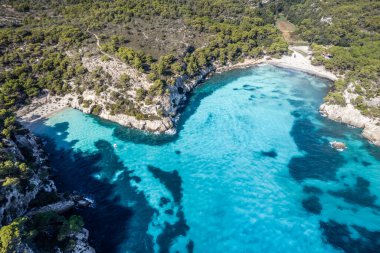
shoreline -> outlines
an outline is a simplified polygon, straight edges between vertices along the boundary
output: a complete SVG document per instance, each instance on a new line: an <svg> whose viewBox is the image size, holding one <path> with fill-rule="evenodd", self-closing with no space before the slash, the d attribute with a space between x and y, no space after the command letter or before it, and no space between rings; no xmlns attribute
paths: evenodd
<svg viewBox="0 0 380 253"><path fill-rule="evenodd" d="M245 59L244 62L241 62L227 66L217 67L215 73L221 73L236 69L244 69L256 66L263 64L269 64L277 67L299 71L315 76L333 81L337 80L339 78L335 74L327 70L326 70L324 66L318 66L312 65L309 56L306 57L296 51L291 50L294 52L291 56L285 55L278 59L276 58L271 58L265 57L257 60L255 59Z"/></svg>
<svg viewBox="0 0 380 253"><path fill-rule="evenodd" d="M272 65L281 68L303 72L321 78L326 79L333 82L339 78L332 72L326 70L324 66L315 66L311 64L310 53L307 48L302 50L296 47L289 47L293 51L292 55L285 55L278 59L273 59L266 56L260 59L246 59L242 62L225 66L214 66L214 69L197 81L190 91L196 88L200 82L202 82L211 77L212 75L230 71L236 69L245 69L265 64ZM82 108L73 94L68 94L62 97L58 96L50 96L46 94L33 100L31 104L25 106L16 112L18 121L25 127L29 128L33 124L37 122L48 118L68 108L78 109L85 113L90 113L89 109ZM372 143L376 145L380 146L380 127L372 123L378 120L361 115L362 120L358 123L353 124L351 117L352 110L348 113L342 108L337 109L332 105L320 104L320 113L331 120L339 122L363 129L362 136ZM169 122L170 118L166 117L161 120L156 120L152 121L146 120L138 120L133 117L121 114L112 116L106 113L101 113L98 117L124 126L150 132L166 134L172 134L177 132L175 121L174 119L178 119L178 115ZM155 127L155 131L145 128L148 124ZM305 54L300 54L301 50ZM160 128L164 130L156 130Z"/></svg>
<svg viewBox="0 0 380 253"><path fill-rule="evenodd" d="M266 56L260 59L246 59L242 62L237 63L224 66L215 66L214 72L198 81L203 81L214 74L226 72L236 69L244 69L265 64L269 64L277 67L299 71L333 81L339 77L327 70L322 66L316 66L312 65L309 56L305 56L294 50L290 47L293 52L291 56L285 55L278 59L273 59ZM72 94L68 94L62 97L58 96L51 96L46 93L38 98L33 99L32 103L25 106L16 112L17 118L20 122L22 124L27 127L38 121L46 119L68 108L78 108L78 106L73 106L72 102L76 100ZM114 121L109 117L103 117L99 115L102 119ZM117 123L124 125L119 122L115 121Z"/></svg>
<svg viewBox="0 0 380 253"><path fill-rule="evenodd" d="M16 115L18 120L23 126L28 127L34 123L48 118L68 108L71 108L70 101L73 97L71 94L66 95L63 97L56 96L52 96L45 94L38 98L34 99L31 103L16 111Z"/></svg>

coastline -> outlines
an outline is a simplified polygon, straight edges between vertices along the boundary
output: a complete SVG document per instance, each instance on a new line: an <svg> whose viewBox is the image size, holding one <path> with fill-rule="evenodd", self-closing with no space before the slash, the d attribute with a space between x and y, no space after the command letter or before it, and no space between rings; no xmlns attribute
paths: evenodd
<svg viewBox="0 0 380 253"><path fill-rule="evenodd" d="M312 65L311 60L311 55L310 57L311 52L303 47L289 47L293 51L292 55L288 55L284 56L279 59L275 59L267 60L269 64L283 68L286 68L308 73L308 74L334 81L338 79L338 76L328 70L323 66L318 66ZM303 51L307 56L302 55L299 51Z"/></svg>
<svg viewBox="0 0 380 253"><path fill-rule="evenodd" d="M333 81L337 80L338 76L331 72L326 70L324 66L315 66L311 64L311 53L307 47L290 47L290 51L294 52L290 55L285 55L278 59L274 59L266 56L260 59L246 59L242 62L226 65L228 66L214 66L213 70L208 72L209 76L215 73L220 73L229 71L235 69L244 69L264 64L268 64L282 68L304 72L308 74ZM18 119L23 125L27 127L35 122L48 118L63 110L70 108L78 109L86 113L90 113L89 108L82 108L79 104L76 97L71 94L68 94L62 97L58 96L50 96L46 94L32 101L32 103L17 111L16 115ZM176 132L175 125L170 123L170 119L166 117L161 120L150 121L148 120L138 120L132 117L125 115L111 115L102 112L98 117L115 122L121 125L147 131L171 134ZM355 127L364 128L362 135L375 145L380 145L380 127L367 123L374 120L364 116L360 117L366 122L362 124L357 123L353 124L349 117L343 116L339 113L341 110L336 111L334 105L330 105L322 104L320 110L321 114L329 119L347 124ZM207 76L207 74L196 80L190 91L195 88L199 82L204 80ZM299 53L303 50L303 54Z"/></svg>
<svg viewBox="0 0 380 253"><path fill-rule="evenodd" d="M32 102L16 112L17 118L21 124L27 127L35 122L48 118L70 107L70 101L74 97L70 94L63 97L56 96L52 96L45 94L35 99Z"/></svg>
<svg viewBox="0 0 380 253"><path fill-rule="evenodd" d="M304 56L298 52L294 51L292 56L282 56L280 59L272 59L266 56L260 59L246 59L242 62L237 63L224 66L216 66L214 72L215 73L220 73L229 71L235 69L241 69L253 67L262 64L270 64L278 67L296 70L320 77L328 79L333 81L337 79L336 75L328 71L322 66L313 66L309 58ZM64 96L50 96L47 92L40 97L33 100L30 104L25 106L16 113L18 119L23 125L27 126L34 122L48 118L63 110L71 107L72 108L82 109L78 104L72 105L76 100L72 94L68 94ZM115 121L116 117L112 117L108 115L98 115L107 120ZM139 124L132 124L132 127L139 128ZM125 124L116 121L116 123Z"/></svg>
<svg viewBox="0 0 380 253"><path fill-rule="evenodd" d="M227 66L217 67L215 72L220 73L235 69L242 69L251 67L256 66L262 64L268 64L282 68L295 70L303 72L312 75L327 79L331 81L334 81L338 79L338 76L331 72L326 70L324 66L315 66L311 64L311 60L309 54L311 53L303 48L305 54L309 56L305 56L298 52L300 49L296 47L289 47L293 51L292 55L285 55L278 59L274 58L265 57L257 60L255 59L245 59L244 62L241 62Z"/></svg>

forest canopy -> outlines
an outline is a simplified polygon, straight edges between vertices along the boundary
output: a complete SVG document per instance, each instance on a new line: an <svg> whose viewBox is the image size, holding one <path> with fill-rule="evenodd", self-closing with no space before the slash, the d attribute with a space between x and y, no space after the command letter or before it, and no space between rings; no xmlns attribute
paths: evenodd
<svg viewBox="0 0 380 253"><path fill-rule="evenodd" d="M335 89L326 97L326 101L344 105L345 103L341 94L350 82L355 85L355 92L360 96L352 103L365 114L376 116L380 116L380 108L372 107L368 107L363 101L372 99L380 96L380 2L368 0L342 0L314 1L310 0L296 1L284 0L277 7L291 21L297 25L299 34L301 38L311 43L314 54L313 64L322 64L328 69L344 75L344 80L339 80L334 87Z"/></svg>
<svg viewBox="0 0 380 253"><path fill-rule="evenodd" d="M0 24L0 108L12 112L46 89L51 94L62 95L77 89L76 84L83 83L86 72L80 57L73 57L70 52L80 52L84 48L90 48L96 45L90 31L99 35L102 50L118 58L141 72L147 73L154 84L152 88L141 93L141 98L162 95L179 75L195 76L202 69L213 63L225 64L242 60L246 57L260 57L265 54L277 57L287 52L287 44L274 26L275 16L263 8L258 8L259 2L244 0L192 0L188 1L168 0L130 0L126 1L74 0L55 1L18 0L14 1L2 1L1 13L3 18ZM0 118L0 124L4 129L2 136L9 136L12 118L5 111ZM129 107L129 114L145 118L137 109ZM114 113L125 111L124 107L118 107L116 102L113 109ZM97 84L87 85L101 92L105 88ZM124 81L123 87L128 90L128 85ZM177 38L183 34L183 39Z"/></svg>

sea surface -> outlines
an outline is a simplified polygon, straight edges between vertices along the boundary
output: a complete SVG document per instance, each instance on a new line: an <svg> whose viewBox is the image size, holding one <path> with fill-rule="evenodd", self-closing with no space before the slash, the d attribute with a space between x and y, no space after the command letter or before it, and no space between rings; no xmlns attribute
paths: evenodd
<svg viewBox="0 0 380 253"><path fill-rule="evenodd" d="M304 73L264 65L258 67L215 75L195 90L180 120L178 134L172 136L151 134L125 128L72 109L65 110L33 126L33 131L43 138L54 169L53 173L59 190L63 192L75 191L96 200L94 207L78 211L83 215L86 226L90 231L90 241L99 253L128 252L182 252L217 253L221 252L286 253L317 253L342 252L363 253L380 252L380 148L373 146L360 136L360 131L319 116L318 108L328 90L330 82ZM345 142L349 149L340 152L331 148L329 142L335 140Z"/></svg>

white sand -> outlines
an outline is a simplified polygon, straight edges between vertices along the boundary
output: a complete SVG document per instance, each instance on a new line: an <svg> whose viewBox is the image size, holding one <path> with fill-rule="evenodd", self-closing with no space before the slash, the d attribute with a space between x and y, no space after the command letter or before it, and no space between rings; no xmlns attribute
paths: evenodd
<svg viewBox="0 0 380 253"><path fill-rule="evenodd" d="M68 108L69 100L73 95L67 95L63 97L51 96L45 94L37 98L33 99L32 103L23 107L23 108L17 111L16 114L18 119L22 124L27 125L34 122L50 116L66 108Z"/></svg>
<svg viewBox="0 0 380 253"><path fill-rule="evenodd" d="M310 56L305 56L298 52L294 51L293 55L289 56L284 56L279 59L270 59L266 58L257 60L251 59L247 59L243 62L228 66L218 67L215 72L224 72L232 69L245 68L261 64L270 64L285 68L293 69L332 80L336 80L337 76L327 70L322 66L313 66L311 63ZM25 125L50 116L64 109L69 107L70 101L74 96L69 94L63 97L44 95L33 100L31 104L25 106L16 113L19 120ZM291 50L303 51L306 55L310 53L307 47L290 47Z"/></svg>
<svg viewBox="0 0 380 253"><path fill-rule="evenodd" d="M321 77L334 81L338 78L335 74L327 70L322 66L315 66L311 64L311 57L309 54L311 53L307 47L303 46L289 48L293 51L293 54L289 56L284 56L279 59L271 59L267 57L258 60L252 59L247 59L243 62L228 66L225 66L217 68L217 72L224 72L233 69L246 68L261 64L269 64L274 65L279 67L292 69L304 72ZM305 56L297 51L301 51L308 56Z"/></svg>
<svg viewBox="0 0 380 253"><path fill-rule="evenodd" d="M288 56L284 56L280 59L272 59L267 61L267 63L280 67L293 69L304 72L321 77L334 81L338 79L338 77L330 71L326 70L324 66L315 66L311 64L311 59L310 52L307 47L301 46L299 47L289 47L293 51L293 55ZM303 51L306 56L296 51Z"/></svg>

